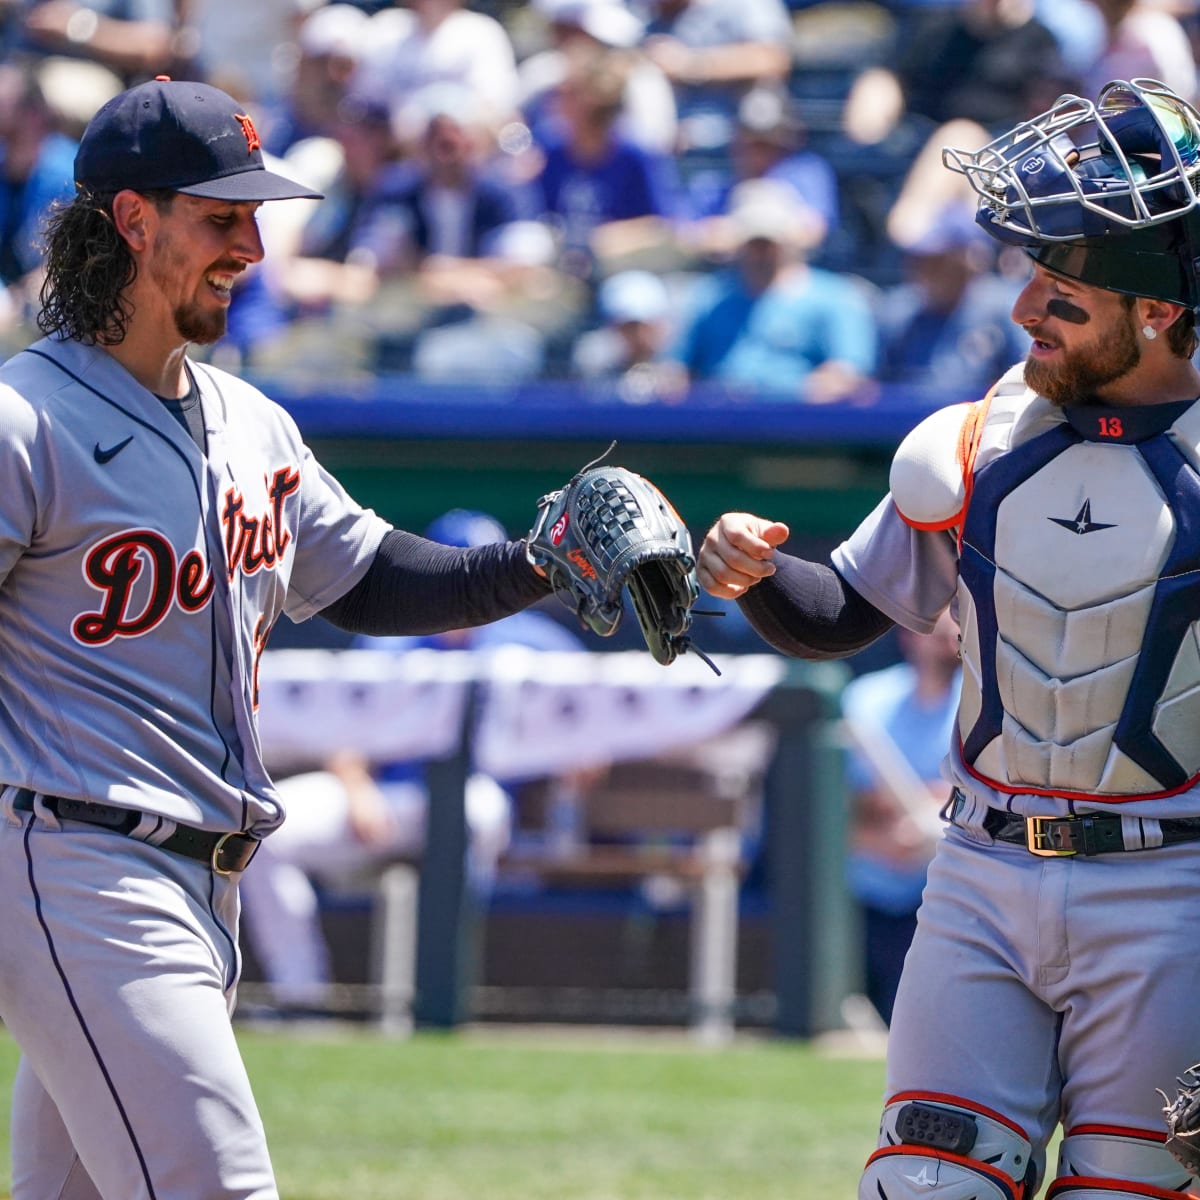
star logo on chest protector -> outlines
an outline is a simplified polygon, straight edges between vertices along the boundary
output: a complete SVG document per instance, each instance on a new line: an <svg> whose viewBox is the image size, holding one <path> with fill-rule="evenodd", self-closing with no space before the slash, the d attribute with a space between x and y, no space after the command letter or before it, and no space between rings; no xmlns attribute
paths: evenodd
<svg viewBox="0 0 1200 1200"><path fill-rule="evenodd" d="M1060 518L1048 517L1052 522L1065 528L1077 534L1082 535L1104 529L1114 528L1115 524L1109 524L1093 522L1091 518L1091 500L1086 498L1078 512L1073 518Z"/></svg>

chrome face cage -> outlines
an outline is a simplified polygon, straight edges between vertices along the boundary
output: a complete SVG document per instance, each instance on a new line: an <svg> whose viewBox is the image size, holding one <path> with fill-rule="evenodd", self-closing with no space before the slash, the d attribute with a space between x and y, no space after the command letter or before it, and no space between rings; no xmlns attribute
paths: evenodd
<svg viewBox="0 0 1200 1200"><path fill-rule="evenodd" d="M1070 94L1063 95L1048 111L1023 123L974 152L943 148L942 161L947 168L965 176L996 226L1043 242L1072 241L1088 236L1080 230L1053 234L1038 223L1039 211L1053 207L1060 218L1063 204L1073 202L1104 220L1133 231L1174 220L1200 207L1200 112L1158 81L1140 78L1106 84L1095 102ZM1135 181L1135 171L1146 172L1147 160L1140 154L1127 154L1103 118L1107 105L1118 94L1134 99L1153 116L1162 148L1170 153L1163 156L1163 169ZM1030 195L1018 169L1037 154L1054 164L1070 189L1047 195ZM1125 178L1105 179L1103 193L1085 191L1085 185L1097 181L1079 176L1074 168L1080 161L1102 154L1117 160ZM1159 106L1165 102L1184 126L1196 155L1186 162ZM1063 145L1064 134L1089 126L1095 131L1095 140L1081 144ZM1185 197L1163 195L1169 187ZM1122 109L1108 107L1109 116Z"/></svg>

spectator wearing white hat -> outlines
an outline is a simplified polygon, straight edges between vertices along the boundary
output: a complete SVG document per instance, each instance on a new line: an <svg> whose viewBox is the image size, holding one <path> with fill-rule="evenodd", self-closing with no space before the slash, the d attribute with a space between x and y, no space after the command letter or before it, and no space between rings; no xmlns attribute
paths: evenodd
<svg viewBox="0 0 1200 1200"><path fill-rule="evenodd" d="M633 52L619 127L621 132L640 145L661 153L673 153L676 147L677 125L673 87L661 69L638 51L645 25L621 0L534 0L531 6L543 20L549 45L523 59L518 68L521 110L535 140L544 143L548 130L561 120L557 108L558 90L568 73L570 48L577 44Z"/></svg>
<svg viewBox="0 0 1200 1200"><path fill-rule="evenodd" d="M789 186L777 180L755 179L738 185L729 210L737 244L733 265L696 284L689 313L672 353L693 381L719 382L733 391L813 403L867 398L876 356L876 327L864 289L848 277L808 265L804 256L814 246L811 216Z"/></svg>
<svg viewBox="0 0 1200 1200"><path fill-rule="evenodd" d="M314 137L332 138L336 134L341 106L346 99L365 44L370 23L363 10L350 3L331 3L314 9L300 21L295 38L295 57L282 97L262 102L260 128L265 150L276 155L284 155L300 141Z"/></svg>
<svg viewBox="0 0 1200 1200"><path fill-rule="evenodd" d="M377 254L382 270L417 268L428 258L461 260L479 258L507 224L534 217L533 195L492 166L494 148L482 103L474 92L458 83L440 83L421 90L399 111L393 124L410 153L407 161L397 164L375 194L366 220L381 229ZM384 228L392 231L391 237L383 236Z"/></svg>
<svg viewBox="0 0 1200 1200"><path fill-rule="evenodd" d="M425 88L400 112L398 123L412 149L407 160L396 165L375 190L359 225L358 249L369 250L383 288L375 303L376 317L396 331L421 329L413 348L414 366L439 378L540 371L543 335L554 333L583 306L582 288L553 268L557 249L550 231L534 219L537 209L531 189L498 169L492 155L493 141L479 97L462 85L446 83ZM519 344L529 349L515 361L509 352ZM465 339L466 354L453 349ZM402 343L392 338L392 351Z"/></svg>
<svg viewBox="0 0 1200 1200"><path fill-rule="evenodd" d="M632 269L616 273L604 281L598 290L597 305L603 325L582 335L575 344L572 357L572 373L583 380L614 382L619 396L630 403L679 400L686 385L686 378L667 353L673 331L671 295L663 279L648 270Z"/></svg>
<svg viewBox="0 0 1200 1200"><path fill-rule="evenodd" d="M186 20L180 36L192 68L186 77L203 79L250 105L279 101L288 88L299 58L298 33L302 23L324 0L184 0L180 6Z"/></svg>
<svg viewBox="0 0 1200 1200"><path fill-rule="evenodd" d="M489 127L498 130L517 114L518 89L515 52L505 27L491 15L469 9L459 0L407 0L406 5L384 8L372 16L354 88L395 109L409 102L421 90L433 84L452 82L467 88L477 97Z"/></svg>
<svg viewBox="0 0 1200 1200"><path fill-rule="evenodd" d="M729 155L710 167L688 173L688 222L680 230L681 244L691 253L703 257L728 255L735 246L735 231L729 216L730 201L739 184L752 179L775 179L792 188L805 209L805 219L811 227L806 236L815 246L837 227L839 216L839 190L836 171L826 158L804 147L805 129L796 106L783 89L763 86L749 90L739 103L735 133Z"/></svg>

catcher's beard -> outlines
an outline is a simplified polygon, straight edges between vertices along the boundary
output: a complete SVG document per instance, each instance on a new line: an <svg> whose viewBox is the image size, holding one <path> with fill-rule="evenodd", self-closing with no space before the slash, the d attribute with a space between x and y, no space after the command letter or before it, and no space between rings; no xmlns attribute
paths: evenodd
<svg viewBox="0 0 1200 1200"><path fill-rule="evenodd" d="M1058 364L1047 364L1032 358L1025 361L1024 380L1030 388L1058 407L1096 402L1096 395L1102 387L1119 379L1137 366L1141 359L1141 351L1131 318L1116 322L1105 334L1071 350L1063 348Z"/></svg>

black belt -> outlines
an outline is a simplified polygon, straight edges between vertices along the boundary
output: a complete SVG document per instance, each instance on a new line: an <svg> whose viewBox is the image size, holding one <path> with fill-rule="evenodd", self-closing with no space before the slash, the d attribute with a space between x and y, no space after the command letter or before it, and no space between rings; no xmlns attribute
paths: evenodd
<svg viewBox="0 0 1200 1200"><path fill-rule="evenodd" d="M1023 845L1033 854L1041 856L1090 856L1121 851L1153 848L1153 846L1127 846L1123 837L1122 819L1119 815L1098 813L1066 817L1024 817L997 809L989 809L981 827L996 840ZM1161 844L1167 845L1200 840L1200 818L1160 819Z"/></svg>
<svg viewBox="0 0 1200 1200"><path fill-rule="evenodd" d="M162 849L209 864L217 874L227 875L242 871L249 865L261 842L259 838L240 832L218 833L177 824L173 832L162 841L151 843ZM141 812L121 807L43 794L42 800L46 808L60 818L101 826L128 836L144 820ZM35 792L27 788L20 788L16 791L13 808L20 811L33 811Z"/></svg>

